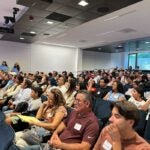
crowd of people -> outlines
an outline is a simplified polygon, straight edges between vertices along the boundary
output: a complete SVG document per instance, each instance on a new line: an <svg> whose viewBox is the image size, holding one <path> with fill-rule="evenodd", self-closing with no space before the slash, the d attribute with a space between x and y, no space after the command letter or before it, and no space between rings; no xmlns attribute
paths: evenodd
<svg viewBox="0 0 150 150"><path fill-rule="evenodd" d="M53 150L57 149L68 150L91 150L89 149L98 150L123 150L121 149L129 150L133 149L138 150L150 150L150 146L148 142L135 131L134 128L139 122L139 110L145 111L147 115L145 119L148 120L150 112L150 75L142 73L141 71L119 69L115 68L110 70L103 70L85 71L81 72L75 77L73 73L65 71L59 73L55 71L47 73L37 71L36 73L26 73L20 72L20 67L17 71L13 70L10 73L6 68L1 70L2 66L0 69L0 109L6 116L5 121L7 124L12 126L16 132L15 144L22 150ZM106 101L111 103L111 110L112 112L107 121L107 124L100 130L101 126L99 123L98 118L94 112L94 108L98 105L97 101ZM29 122L25 123L29 125L25 129L23 125L25 122L19 117L24 115L27 116L34 116L35 118L28 121Z"/></svg>

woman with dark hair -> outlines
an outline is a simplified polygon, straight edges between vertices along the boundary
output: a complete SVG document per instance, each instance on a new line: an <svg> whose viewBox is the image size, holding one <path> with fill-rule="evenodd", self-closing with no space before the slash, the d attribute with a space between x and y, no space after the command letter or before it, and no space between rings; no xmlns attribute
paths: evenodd
<svg viewBox="0 0 150 150"><path fill-rule="evenodd" d="M67 112L65 106L65 101L63 96L60 90L55 88L51 90L48 95L48 101L46 101L42 104L37 113L36 118L39 120L37 121L31 121L30 119L30 124L34 125L34 128L31 128L31 130L29 130L18 132L16 134L16 145L17 145L22 148L33 144L29 139L32 137L35 139L34 144L39 144L39 142L42 142L42 136L45 135L46 135L51 131L55 130L60 123L63 119L63 118L67 116ZM39 121L42 120L44 121ZM36 135L35 133L36 131ZM34 132L34 136L33 134Z"/></svg>
<svg viewBox="0 0 150 150"><path fill-rule="evenodd" d="M87 90L87 83L85 82L77 82L76 87L76 91L83 90Z"/></svg>
<svg viewBox="0 0 150 150"><path fill-rule="evenodd" d="M141 110L147 111L150 107L150 100L147 100L145 103L144 98L144 92L142 87L135 87L132 92L132 95L130 99L129 97L129 100L127 101L129 101L137 106L138 109L143 109Z"/></svg>
<svg viewBox="0 0 150 150"><path fill-rule="evenodd" d="M123 91L123 86L121 82L119 81L114 81L112 87L112 91L108 92L106 96L105 95L104 100L117 101L125 100L126 99L123 93L124 89Z"/></svg>
<svg viewBox="0 0 150 150"><path fill-rule="evenodd" d="M11 71L12 72L16 72L18 74L20 71L20 67L19 63L16 62L13 67Z"/></svg>
<svg viewBox="0 0 150 150"><path fill-rule="evenodd" d="M8 68L9 69L6 61L3 61L1 65L0 66L0 70L5 71L3 72L8 72Z"/></svg>
<svg viewBox="0 0 150 150"><path fill-rule="evenodd" d="M66 101L66 105L71 107L73 104L74 97L76 93L76 80L71 78L68 80L68 89L64 95L64 97Z"/></svg>

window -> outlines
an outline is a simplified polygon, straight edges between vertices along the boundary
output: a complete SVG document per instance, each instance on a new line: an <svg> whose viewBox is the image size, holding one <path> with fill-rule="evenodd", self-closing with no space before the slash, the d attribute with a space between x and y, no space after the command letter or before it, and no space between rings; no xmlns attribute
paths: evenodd
<svg viewBox="0 0 150 150"><path fill-rule="evenodd" d="M146 52L142 53L138 53L137 58L137 65L138 65L140 70L150 70L150 52Z"/></svg>
<svg viewBox="0 0 150 150"><path fill-rule="evenodd" d="M128 66L132 66L132 69L135 69L136 64L136 60L137 54L135 53L131 53L133 54L129 54L129 60L128 58L129 61Z"/></svg>

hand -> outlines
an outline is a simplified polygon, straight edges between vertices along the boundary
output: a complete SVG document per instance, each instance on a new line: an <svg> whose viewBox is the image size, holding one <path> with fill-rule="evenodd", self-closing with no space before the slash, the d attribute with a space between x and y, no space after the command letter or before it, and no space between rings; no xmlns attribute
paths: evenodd
<svg viewBox="0 0 150 150"><path fill-rule="evenodd" d="M8 105L12 105L13 103L12 99L11 101L10 99L8 102Z"/></svg>
<svg viewBox="0 0 150 150"><path fill-rule="evenodd" d="M15 107L16 106L12 104L10 105L9 106L10 109L14 109Z"/></svg>
<svg viewBox="0 0 150 150"><path fill-rule="evenodd" d="M120 135L118 127L115 125L111 124L107 126L106 130L110 136L113 142L120 142L121 140L121 135Z"/></svg>
<svg viewBox="0 0 150 150"><path fill-rule="evenodd" d="M54 134L51 139L52 140L48 141L48 143L56 148L61 148L61 145L62 143L60 139L57 134Z"/></svg>
<svg viewBox="0 0 150 150"><path fill-rule="evenodd" d="M53 138L57 135L58 135L56 131L54 131L49 141L49 144L52 145Z"/></svg>
<svg viewBox="0 0 150 150"><path fill-rule="evenodd" d="M44 106L42 107L48 106L48 101L44 101L46 102L43 102L42 106Z"/></svg>

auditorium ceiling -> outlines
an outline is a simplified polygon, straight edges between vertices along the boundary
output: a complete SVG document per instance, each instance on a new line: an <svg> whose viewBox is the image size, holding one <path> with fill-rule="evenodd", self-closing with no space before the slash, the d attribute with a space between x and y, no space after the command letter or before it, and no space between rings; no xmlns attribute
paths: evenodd
<svg viewBox="0 0 150 150"><path fill-rule="evenodd" d="M99 46L103 46L107 49L110 46L104 46L115 42L124 43L121 41L145 37L150 35L150 31L149 29L150 23L148 20L150 16L150 10L149 8L150 4L150 0L85 0L89 4L84 7L78 4L80 0L16 0L16 4L13 3L10 7L11 11L14 7L19 9L19 11L16 18L16 22L8 25L4 23L4 16L1 15L0 22L1 26L14 29L14 33L2 33L5 31L1 31L1 40L17 42L28 43L34 43L47 44L60 45L74 47L82 48L84 49L92 47L96 47L100 50ZM1 4L3 1L3 5L0 6L4 8L7 6L6 2L7 0L1 0ZM5 14L5 16L10 16L10 12L9 14Z"/></svg>

